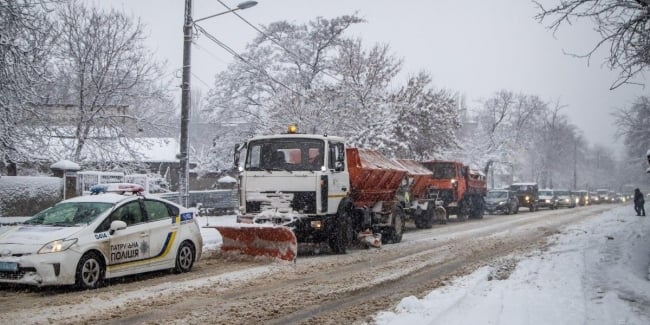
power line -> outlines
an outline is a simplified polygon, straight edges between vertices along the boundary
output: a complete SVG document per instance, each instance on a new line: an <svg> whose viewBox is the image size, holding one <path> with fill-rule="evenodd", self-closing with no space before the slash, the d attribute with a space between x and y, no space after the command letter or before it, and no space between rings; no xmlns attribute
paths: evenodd
<svg viewBox="0 0 650 325"><path fill-rule="evenodd" d="M260 29L243 17L236 12L232 12L235 15L248 25L261 34L266 38L270 40L285 51L291 55L296 59L297 59L302 63L306 64L311 65L308 59L303 57L287 48L283 45L276 39L272 37ZM342 80L324 70L319 71L339 82L343 82ZM216 0L222 5L229 10L231 10L230 7L220 0Z"/></svg>
<svg viewBox="0 0 650 325"><path fill-rule="evenodd" d="M297 95L311 101L308 97L300 93L272 76L264 69L256 65L243 57L227 45L208 32L200 26L196 24L193 25L209 39L235 57L260 72L270 80L278 84L284 88Z"/></svg>

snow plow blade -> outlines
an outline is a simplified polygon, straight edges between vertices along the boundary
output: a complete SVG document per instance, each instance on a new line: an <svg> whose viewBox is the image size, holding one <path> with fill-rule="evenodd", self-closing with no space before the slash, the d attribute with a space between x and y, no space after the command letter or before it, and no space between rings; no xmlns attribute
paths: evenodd
<svg viewBox="0 0 650 325"><path fill-rule="evenodd" d="M283 226L242 224L235 226L217 226L215 227L220 233L223 239L221 251L234 251L253 256L267 256L289 261L293 261L297 255L297 240L295 235L291 229Z"/></svg>

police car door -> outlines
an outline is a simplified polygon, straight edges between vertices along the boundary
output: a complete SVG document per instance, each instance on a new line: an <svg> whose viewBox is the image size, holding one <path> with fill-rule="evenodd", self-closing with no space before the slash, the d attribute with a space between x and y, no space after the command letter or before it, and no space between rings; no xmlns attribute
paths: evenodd
<svg viewBox="0 0 650 325"><path fill-rule="evenodd" d="M180 221L176 218L179 213L178 208L157 200L149 199L144 199L144 204L150 231L150 253L153 263L158 264L163 264L175 259L175 252L172 248L178 240L179 235L177 232L179 231Z"/></svg>
<svg viewBox="0 0 650 325"><path fill-rule="evenodd" d="M135 200L127 203L116 209L110 216L111 220L123 220L127 225L126 229L117 230L113 234L109 235L110 247L108 258L108 263L112 272L118 272L124 267L134 267L138 268L141 264L132 262L142 261L150 257L150 250L149 229L143 214L139 200Z"/></svg>

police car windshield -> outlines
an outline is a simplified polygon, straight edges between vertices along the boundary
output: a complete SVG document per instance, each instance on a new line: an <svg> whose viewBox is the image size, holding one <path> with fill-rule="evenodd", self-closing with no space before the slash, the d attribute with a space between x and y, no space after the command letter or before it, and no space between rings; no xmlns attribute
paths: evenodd
<svg viewBox="0 0 650 325"><path fill-rule="evenodd" d="M111 208L114 205L110 203L94 202L64 202L66 203L61 203L40 212L33 217L24 222L25 224L34 225L70 226L73 226L87 224L95 220L100 215Z"/></svg>

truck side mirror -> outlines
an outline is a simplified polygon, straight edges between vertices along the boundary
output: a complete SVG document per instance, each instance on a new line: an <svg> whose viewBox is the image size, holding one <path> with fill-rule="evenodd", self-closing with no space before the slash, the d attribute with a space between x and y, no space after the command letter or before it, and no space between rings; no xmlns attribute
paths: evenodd
<svg viewBox="0 0 650 325"><path fill-rule="evenodd" d="M336 161L334 167L335 167L335 171L343 171L344 169L344 165L342 161Z"/></svg>
<svg viewBox="0 0 650 325"><path fill-rule="evenodd" d="M234 151L233 162L233 166L236 170L239 167L241 152L246 146L245 142L244 144L235 144Z"/></svg>

